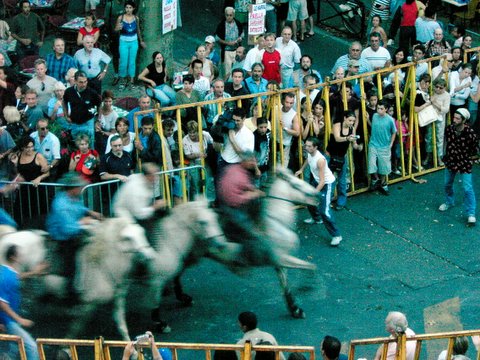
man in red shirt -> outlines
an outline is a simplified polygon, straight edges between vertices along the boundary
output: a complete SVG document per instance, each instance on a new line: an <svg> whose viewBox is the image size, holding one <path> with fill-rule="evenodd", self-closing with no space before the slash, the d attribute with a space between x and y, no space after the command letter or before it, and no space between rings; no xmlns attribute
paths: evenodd
<svg viewBox="0 0 480 360"><path fill-rule="evenodd" d="M259 212L260 204L259 199L264 196L263 192L256 188L253 182L253 175L256 171L257 167L255 155L252 151L246 151L241 154L241 162L236 164L232 164L225 169L219 181L217 192L222 218L224 222L224 229L228 232L227 236L232 238L243 245L243 256L248 260L257 260L257 254L267 254L269 249L260 249L264 242L257 241L257 224L260 220ZM248 244L251 240L252 244Z"/></svg>
<svg viewBox="0 0 480 360"><path fill-rule="evenodd" d="M264 66L263 78L269 81L273 80L277 82L281 88L282 81L281 76L280 66L281 62L281 56L280 52L275 49L275 42L276 38L274 33L269 33L265 35L265 49L262 50L261 55L261 61Z"/></svg>

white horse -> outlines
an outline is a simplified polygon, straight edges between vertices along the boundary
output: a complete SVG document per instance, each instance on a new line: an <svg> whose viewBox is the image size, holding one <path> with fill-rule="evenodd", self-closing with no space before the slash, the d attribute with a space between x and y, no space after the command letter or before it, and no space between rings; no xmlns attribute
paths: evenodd
<svg viewBox="0 0 480 360"><path fill-rule="evenodd" d="M317 191L314 187L292 175L290 171L283 169L278 169L275 176L270 185L260 213L258 223L250 230L254 235L238 231L233 218L228 221L223 221L222 225L227 237L231 242L217 252L203 252L204 256L208 256L234 269L240 266L248 267L255 266L273 266L277 272L288 308L292 316L296 318L304 318L305 314L296 301L289 287L285 269L292 268L311 270L315 270L315 265L291 255L299 248L299 238L293 225L295 220L295 204L312 205L317 205L319 200ZM177 298L191 298L183 293L179 276L175 279ZM196 244L195 254L201 255L200 244Z"/></svg>
<svg viewBox="0 0 480 360"><path fill-rule="evenodd" d="M113 315L119 332L125 340L129 340L127 324L125 318L125 299L127 295L129 282L128 278L138 254L142 259L152 260L157 254L147 241L143 228L137 224L121 218L112 218L104 221L88 229L88 234L84 240L85 244L77 254L77 275L75 279L75 287L79 294L81 302L78 309L81 314L72 324L68 336L74 338L82 331L93 313L100 304L114 301ZM3 259L6 249L11 245L18 245L22 262L27 268L31 268L48 258L54 263L58 263L60 259L55 259L56 254L51 248L53 242L47 243L44 236L33 231L20 231L3 235L0 240L0 254ZM63 298L65 294L66 279L58 275L50 274L43 278L46 291Z"/></svg>

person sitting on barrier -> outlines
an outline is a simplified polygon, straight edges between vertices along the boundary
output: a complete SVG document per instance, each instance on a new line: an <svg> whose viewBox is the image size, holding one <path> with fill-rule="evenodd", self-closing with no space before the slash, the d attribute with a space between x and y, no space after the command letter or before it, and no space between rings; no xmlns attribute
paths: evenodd
<svg viewBox="0 0 480 360"><path fill-rule="evenodd" d="M469 347L468 338L464 336L460 336L455 338L452 350L452 358L459 359L455 356L460 355L465 355ZM448 350L443 350L439 355L437 360L446 360Z"/></svg>
<svg viewBox="0 0 480 360"><path fill-rule="evenodd" d="M406 317L403 313L395 311L391 311L387 316L385 320L386 331L389 333L391 338L398 338L399 336L406 335L407 338L415 335L414 331L408 327L408 322ZM406 341L406 360L413 360L415 356L417 342L414 340ZM393 360L396 358L397 348L397 342L390 342L388 345L387 355L386 360ZM385 345L381 345L378 349L375 356L374 360L378 360L382 359L383 347Z"/></svg>
<svg viewBox="0 0 480 360"><path fill-rule="evenodd" d="M267 332L260 330L257 326L258 322L256 314L250 311L239 313L238 318L238 322L241 330L244 334L242 338L236 344L242 345L249 341L254 345L259 345L260 342L269 342L271 345L278 346L278 343L273 335ZM284 355L281 351L279 354L281 360L286 360ZM237 355L241 358L239 353L237 351ZM256 353L252 352L252 356Z"/></svg>
<svg viewBox="0 0 480 360"><path fill-rule="evenodd" d="M148 336L148 343L150 347L152 354L152 360L171 360L171 356L170 351L161 351L164 350L169 350L167 349L162 349L159 351L155 344L155 340L152 332L148 331L144 334ZM137 341L133 342L130 342L125 346L122 358L122 360L129 360L136 352ZM160 353L162 352L164 356Z"/></svg>
<svg viewBox="0 0 480 360"><path fill-rule="evenodd" d="M333 336L328 335L322 340L320 348L323 360L347 360L347 356L343 354L340 354L341 348L341 343L339 339Z"/></svg>
<svg viewBox="0 0 480 360"><path fill-rule="evenodd" d="M64 186L63 191L57 193L53 200L50 213L47 217L46 224L46 228L53 240L57 242L58 253L64 261L63 275L67 277L68 281L67 286L67 301L73 302L77 301L77 293L74 287L74 280L76 272L76 267L75 262L76 254L81 245L81 238L84 233L85 226L90 225L103 218L101 214L91 210L84 206L81 196L83 187L89 184L78 173L74 172L69 172L59 179L59 184Z"/></svg>
<svg viewBox="0 0 480 360"><path fill-rule="evenodd" d="M130 219L143 225L152 218L156 218L157 211L165 209L167 203L162 199L156 199L155 194L155 187L159 187L160 183L158 173L161 171L156 163L142 163L142 173L132 174L124 184L120 188L115 195L113 202L113 207L115 216Z"/></svg>
<svg viewBox="0 0 480 360"><path fill-rule="evenodd" d="M35 325L33 321L22 317L20 314L21 298L20 289L20 280L24 278L42 275L46 272L46 263L41 264L27 273L19 273L22 263L22 258L16 245L10 245L6 250L5 254L6 262L5 264L0 265L0 324L4 324L6 329L7 334L19 336L23 339L27 360L39 360L39 355L36 342L28 332L23 328L28 328ZM18 349L16 344L11 346L11 354L15 359L19 358Z"/></svg>
<svg viewBox="0 0 480 360"><path fill-rule="evenodd" d="M103 156L101 157L99 171L100 176L102 180L112 180L117 179L123 182L125 182L132 172L135 167L134 161L129 153L123 150L123 142L120 135L115 135L110 138L110 145L111 151Z"/></svg>

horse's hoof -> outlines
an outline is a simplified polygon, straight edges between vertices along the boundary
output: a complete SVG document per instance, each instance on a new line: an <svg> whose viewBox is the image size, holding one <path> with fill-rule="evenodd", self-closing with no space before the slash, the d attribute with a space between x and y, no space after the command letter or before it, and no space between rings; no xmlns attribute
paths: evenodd
<svg viewBox="0 0 480 360"><path fill-rule="evenodd" d="M193 303L193 297L189 295L185 294L183 294L177 299L183 304L181 305L187 306L191 306Z"/></svg>
<svg viewBox="0 0 480 360"><path fill-rule="evenodd" d="M296 306L291 312L292 317L298 319L305 319L306 317L306 315L304 311L300 307Z"/></svg>
<svg viewBox="0 0 480 360"><path fill-rule="evenodd" d="M155 326L155 328L156 332L163 333L170 333L171 331L171 327L164 321L159 321Z"/></svg>

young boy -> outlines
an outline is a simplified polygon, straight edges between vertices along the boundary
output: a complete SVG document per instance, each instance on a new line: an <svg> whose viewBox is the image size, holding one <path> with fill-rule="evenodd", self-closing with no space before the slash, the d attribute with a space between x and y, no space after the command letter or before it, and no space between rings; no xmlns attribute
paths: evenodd
<svg viewBox="0 0 480 360"><path fill-rule="evenodd" d="M261 63L263 64L264 68L263 78L269 81L274 80L281 86L282 79L281 78L280 63L281 65L281 56L280 52L275 49L275 42L276 38L274 33L269 33L265 35L265 48L261 52Z"/></svg>
<svg viewBox="0 0 480 360"><path fill-rule="evenodd" d="M255 143L254 148L255 155L257 162L257 168L260 173L260 178L256 182L256 186L260 188L266 183L267 177L267 173L270 167L269 161L270 157L271 149L270 145L271 141L271 133L268 127L268 120L262 116L257 119L257 128L254 132Z"/></svg>
<svg viewBox="0 0 480 360"><path fill-rule="evenodd" d="M368 118L368 122L369 126L371 126L371 122L374 114L376 113L378 100L378 95L376 91L374 90L370 90L367 94L367 99L366 110L369 116Z"/></svg>
<svg viewBox="0 0 480 360"><path fill-rule="evenodd" d="M370 189L373 190L378 189L384 195L389 195L387 180L387 176L391 171L391 149L394 143L397 130L393 118L387 114L387 103L382 98L377 105L377 112L373 115L372 122L372 130L369 144L368 163L368 171L371 178Z"/></svg>

